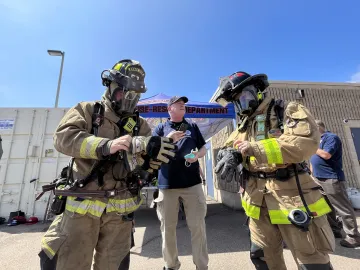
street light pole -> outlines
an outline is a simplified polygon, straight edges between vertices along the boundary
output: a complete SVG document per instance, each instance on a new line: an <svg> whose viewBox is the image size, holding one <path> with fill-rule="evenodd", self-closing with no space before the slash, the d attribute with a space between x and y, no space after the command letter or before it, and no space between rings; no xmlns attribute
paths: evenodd
<svg viewBox="0 0 360 270"><path fill-rule="evenodd" d="M63 67L65 52L54 50L48 50L49 55L54 56L61 56L62 58L61 63L59 76L57 90L56 94L55 107L56 109L58 106L58 102L60 90L62 75Z"/></svg>

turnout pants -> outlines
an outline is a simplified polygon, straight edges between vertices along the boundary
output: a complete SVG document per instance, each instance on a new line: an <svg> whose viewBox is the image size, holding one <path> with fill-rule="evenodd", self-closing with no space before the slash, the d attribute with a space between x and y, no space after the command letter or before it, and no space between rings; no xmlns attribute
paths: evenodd
<svg viewBox="0 0 360 270"><path fill-rule="evenodd" d="M251 259L256 268L262 270L270 269L271 270L283 270L287 269L283 257L283 239L291 251L299 269L314 270L327 270L332 269L328 253L334 251L335 246L335 242L332 231L328 223L326 215L313 219L308 232L304 232L290 224L279 225L271 224L267 207L261 207L259 220L250 218L249 224L251 239Z"/></svg>
<svg viewBox="0 0 360 270"><path fill-rule="evenodd" d="M39 253L40 259L41 269L46 270L52 269L61 270L90 270L94 258L93 270L118 270L121 261L125 258L129 251L131 242L132 221L127 220L114 212L108 213L104 212L100 218L95 218L88 215L81 215L66 211L55 219L42 239L42 252ZM53 268L55 264L57 268Z"/></svg>
<svg viewBox="0 0 360 270"><path fill-rule="evenodd" d="M208 269L208 254L206 232L205 218L207 210L206 199L202 189L202 185L199 184L188 188L178 189L160 189L158 198L155 200L157 203L157 211L158 217L161 223L162 243L162 252L166 267L171 268L176 270L180 268L180 263L178 256L176 230L178 220L179 206L179 198L181 198L183 202L187 224L191 233L191 240L193 260L198 270L204 270Z"/></svg>

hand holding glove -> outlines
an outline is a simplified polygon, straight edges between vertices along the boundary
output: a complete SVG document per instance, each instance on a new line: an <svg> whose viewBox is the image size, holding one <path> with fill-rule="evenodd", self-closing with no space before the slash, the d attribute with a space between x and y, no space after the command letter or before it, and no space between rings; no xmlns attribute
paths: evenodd
<svg viewBox="0 0 360 270"><path fill-rule="evenodd" d="M133 171L138 170L142 170L146 171L150 173L153 173L154 171L159 169L162 163L163 162L153 160L147 155L141 155L140 153L134 154L127 152L125 152L125 165L128 171L132 172Z"/></svg>
<svg viewBox="0 0 360 270"><path fill-rule="evenodd" d="M141 166L142 169L148 171L149 173L153 173L155 170L159 170L162 163L161 161L157 161L152 159L147 155L142 155L144 162Z"/></svg>
<svg viewBox="0 0 360 270"><path fill-rule="evenodd" d="M156 136L151 136L147 137L141 136L136 136L132 138L131 150L132 154L144 152L153 160L158 160L165 163L169 163L169 158L175 157L175 153L169 150L175 150L176 146L173 144L173 140L171 138Z"/></svg>
<svg viewBox="0 0 360 270"><path fill-rule="evenodd" d="M217 158L217 164L215 168L215 173L219 173L220 171L220 175L222 180L226 180L227 182L231 182L235 173L236 173L237 166L242 163L243 159L241 153L240 154L237 150L230 148L226 148L228 149L223 149L219 151Z"/></svg>
<svg viewBox="0 0 360 270"><path fill-rule="evenodd" d="M254 151L249 141L246 141L236 140L233 145L233 147L239 151L243 156L252 156L254 155Z"/></svg>

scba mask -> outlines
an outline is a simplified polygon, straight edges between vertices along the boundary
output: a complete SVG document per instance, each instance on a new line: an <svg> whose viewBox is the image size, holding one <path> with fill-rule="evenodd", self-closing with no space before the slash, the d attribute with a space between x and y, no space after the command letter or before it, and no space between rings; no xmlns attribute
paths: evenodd
<svg viewBox="0 0 360 270"><path fill-rule="evenodd" d="M113 81L110 85L109 90L110 94L110 98L113 109L117 112L126 112L133 113L138 102L141 96L141 93L132 90L128 90L114 82Z"/></svg>
<svg viewBox="0 0 360 270"><path fill-rule="evenodd" d="M259 105L260 101L259 103L258 93L262 94L258 90L254 85L248 85L243 88L237 87L231 79L231 77L223 77L220 81L219 91L218 89L219 95L215 98L216 102L224 107L228 105L231 101L235 106L236 111L241 115L249 115L254 112Z"/></svg>
<svg viewBox="0 0 360 270"><path fill-rule="evenodd" d="M234 104L238 112L243 115L251 115L256 109L259 105L258 92L257 88L251 85L250 86L246 86L237 97L237 99L235 99Z"/></svg>

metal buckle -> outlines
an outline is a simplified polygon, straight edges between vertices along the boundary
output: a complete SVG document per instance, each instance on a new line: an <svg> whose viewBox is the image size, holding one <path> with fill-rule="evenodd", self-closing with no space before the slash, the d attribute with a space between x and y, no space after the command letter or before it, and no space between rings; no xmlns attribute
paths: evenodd
<svg viewBox="0 0 360 270"><path fill-rule="evenodd" d="M105 195L106 193L106 197L109 197L107 198L116 196L116 190L110 190L106 191Z"/></svg>

